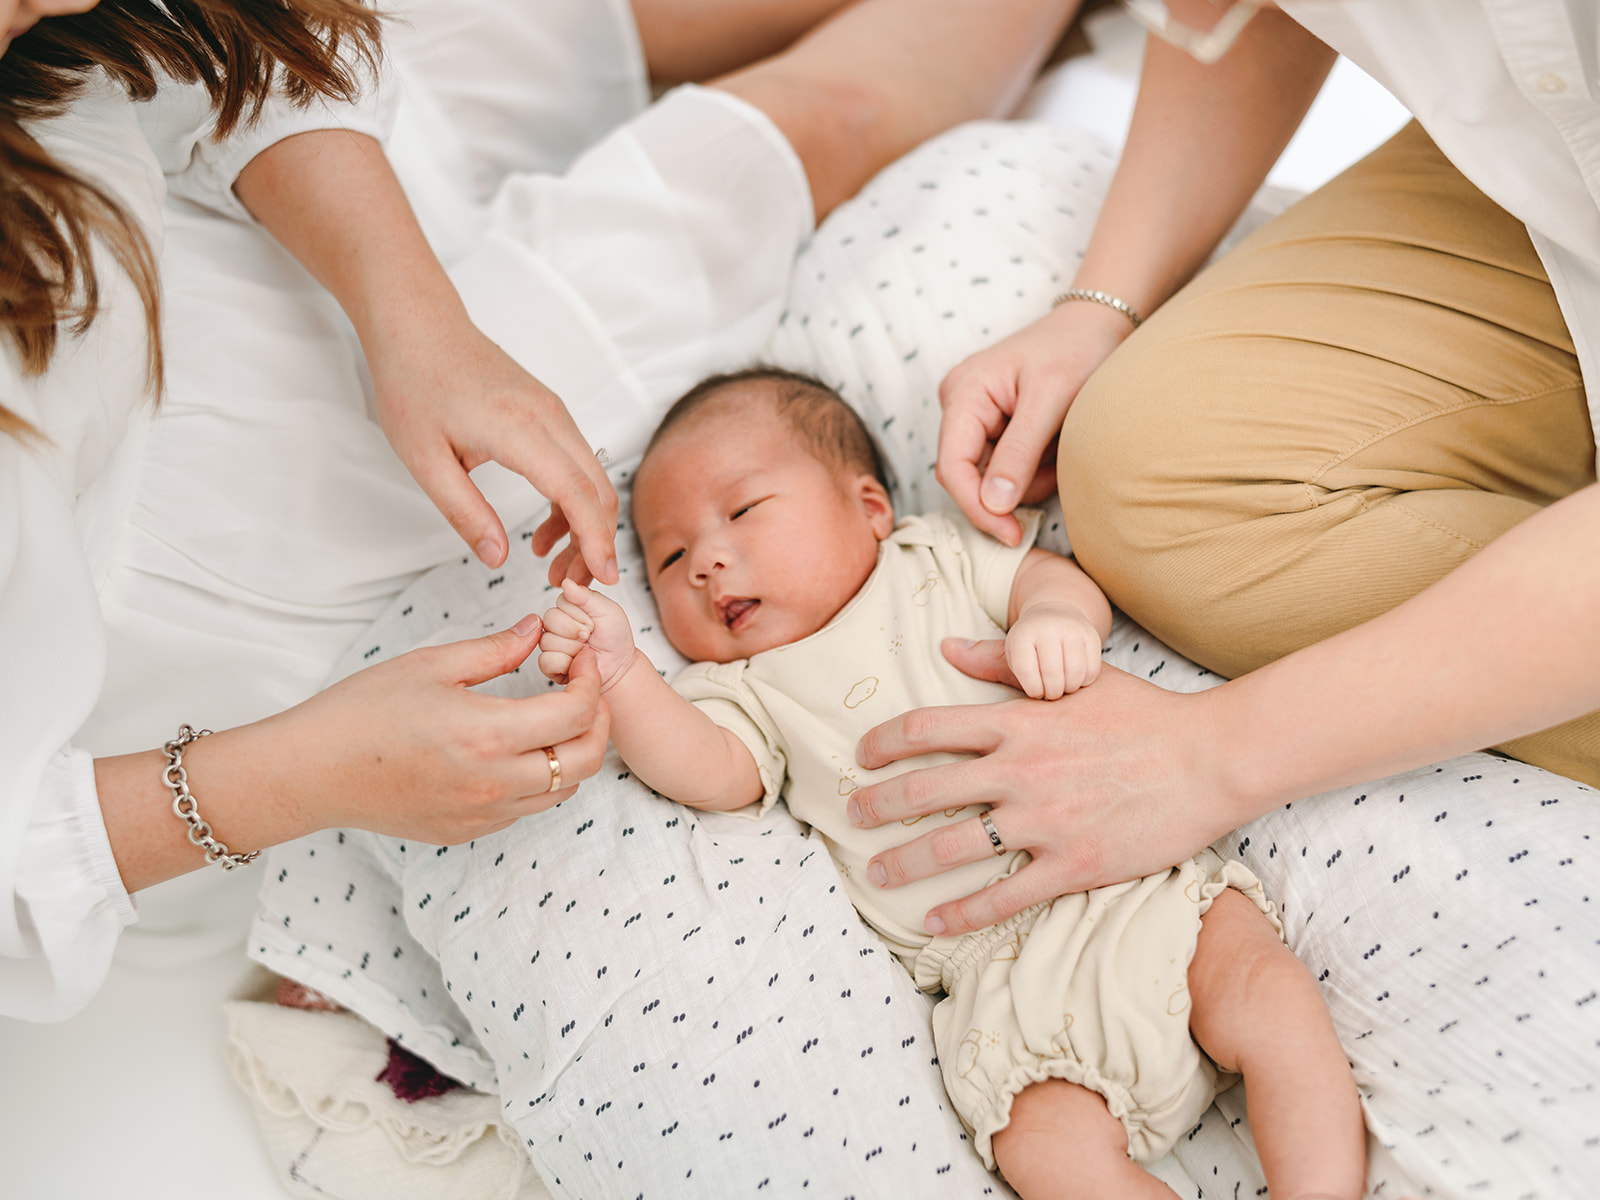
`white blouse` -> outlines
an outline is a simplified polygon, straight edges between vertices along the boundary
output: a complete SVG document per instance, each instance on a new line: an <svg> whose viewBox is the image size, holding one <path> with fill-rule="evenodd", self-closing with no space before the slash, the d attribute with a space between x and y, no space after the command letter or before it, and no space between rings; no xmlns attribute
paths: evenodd
<svg viewBox="0 0 1600 1200"><path fill-rule="evenodd" d="M146 333L143 309L131 284L108 255L96 258L103 308L85 336L64 339L45 377L25 379L14 345L0 337L0 393L4 404L43 432L48 442L0 439L0 1014L37 1020L62 1019L82 1006L102 981L121 929L135 920L135 909L121 882L99 812L90 750L73 744L99 701L107 668L107 636L99 595L135 501L153 409L146 383ZM210 110L201 89L169 85L152 104L135 106L111 83L100 83L60 117L38 124L33 132L51 152L118 198L160 255L163 242L162 206L169 190L195 204L244 218L230 187L240 168L264 148L292 133L334 126L379 133L375 106L269 104L258 122L221 143L210 139Z"/></svg>
<svg viewBox="0 0 1600 1200"><path fill-rule="evenodd" d="M1474 185L1527 226L1574 340L1586 386L1592 423L1600 430L1600 23L1592 0L1297 0L1283 7L1299 23L1368 72L1407 106L1446 156Z"/></svg>
<svg viewBox="0 0 1600 1200"><path fill-rule="evenodd" d="M508 170L559 170L603 133L643 108L650 94L628 0L547 0L511 9L495 0L386 0L385 77L355 105L269 103L258 122L218 142L201 89L169 85L141 106L104 87L38 131L50 147L122 198L160 254L167 388L156 420L144 391L144 313L114 264L98 272L108 304L84 340L64 346L44 380L22 382L10 347L0 338L0 401L49 433L51 445L32 449L0 437L0 1002L0 1014L47 1021L71 1015L96 991L113 958L157 966L240 942L254 908L255 872L197 871L139 893L137 914L117 874L95 794L91 758L156 748L185 722L228 728L284 710L315 693L349 644L423 570L464 553L459 540L395 457L373 417L371 385L356 337L334 299L244 211L230 189L239 172L259 151L294 133L336 127L381 137L425 229L447 264L472 249L486 220L482 200ZM509 529L526 521L544 502L522 479L490 462L472 474ZM608 362L587 330L563 340L564 380Z"/></svg>

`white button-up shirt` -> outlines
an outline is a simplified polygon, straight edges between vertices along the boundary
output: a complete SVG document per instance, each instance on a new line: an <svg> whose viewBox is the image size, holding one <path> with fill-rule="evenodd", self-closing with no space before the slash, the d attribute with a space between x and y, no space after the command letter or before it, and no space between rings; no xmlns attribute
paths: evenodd
<svg viewBox="0 0 1600 1200"><path fill-rule="evenodd" d="M1448 159L1479 189L1523 222L1548 273L1575 344L1587 390L1591 419L1600 428L1600 5L1591 0L1291 0L1282 6L1295 20L1370 73L1408 107Z"/></svg>

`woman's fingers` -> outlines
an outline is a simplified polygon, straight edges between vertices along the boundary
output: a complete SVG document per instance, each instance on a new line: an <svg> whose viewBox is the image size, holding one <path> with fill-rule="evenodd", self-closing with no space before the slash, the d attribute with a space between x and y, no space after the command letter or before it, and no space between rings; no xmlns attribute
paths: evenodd
<svg viewBox="0 0 1600 1200"><path fill-rule="evenodd" d="M498 566L506 558L507 542L502 524L466 474L490 459L521 475L552 503L552 516L534 534L535 553L545 554L569 531L587 569L608 582L616 581L616 491L559 398L467 321L463 312L459 321L445 320L420 337L393 337L375 350L369 347L380 420L391 444L435 504L485 563Z"/></svg>
<svg viewBox="0 0 1600 1200"><path fill-rule="evenodd" d="M590 575L607 583L617 582L615 539L618 503L614 489L585 446L582 457L573 458L558 447L541 447L525 460L520 455L502 463L523 475L552 502L552 514L535 532L532 545L536 554L547 553L559 538L558 528L564 527Z"/></svg>
<svg viewBox="0 0 1600 1200"><path fill-rule="evenodd" d="M1227 712L1224 687L1191 695L1173 693L1104 665L1093 685L1055 701L1012 700L984 706L913 711L870 731L857 752L862 764L873 768L935 750L979 754L953 763L915 769L853 792L848 811L858 823L868 828L985 801L1006 849L1031 853L1027 889L1014 885L982 900L963 898L942 917L951 931L979 926L1014 905L1139 877L1179 862L1212 842L1253 811L1231 775L1232 757L1221 751L1216 722ZM873 864L886 887L930 877L983 854L982 830L964 821L876 855Z"/></svg>
<svg viewBox="0 0 1600 1200"><path fill-rule="evenodd" d="M604 759L609 741L609 711L600 698L600 681L593 652L585 647L574 658L568 672L566 689L561 696L574 696L576 712L586 717L583 727L571 737L550 745L560 772L559 781L554 776L550 755L542 748L523 757L533 760L543 759L544 793L533 795L531 811L540 811L559 803L571 795L578 783L597 773ZM532 767L536 782L539 777L539 765ZM551 699L555 697L536 697L533 699Z"/></svg>
<svg viewBox="0 0 1600 1200"><path fill-rule="evenodd" d="M995 924L1033 905L1063 894L1062 890L1045 863L1034 861L1016 872L977 892L929 910L924 919L924 929L931 934L961 935Z"/></svg>
<svg viewBox="0 0 1600 1200"><path fill-rule="evenodd" d="M446 442L440 441L414 451L406 464L421 488L452 527L487 567L499 567L507 556L507 537L502 522L473 482L459 459Z"/></svg>
<svg viewBox="0 0 1600 1200"><path fill-rule="evenodd" d="M998 639L972 641L958 638L945 638L941 645L942 652L948 661L959 670L973 678L1000 683L1018 690L1023 690L1007 659L1005 641Z"/></svg>
<svg viewBox="0 0 1600 1200"><path fill-rule="evenodd" d="M874 857L868 864L868 880L878 887L894 888L962 866L995 857L997 853L980 816L973 816L931 831ZM1007 850L1022 848L1019 840L1016 846L1004 840L1007 835L1001 834ZM998 809L986 814L999 825ZM1011 833L1012 839L1020 839L1020 833Z"/></svg>
<svg viewBox="0 0 1600 1200"><path fill-rule="evenodd" d="M1019 385L1017 399L1009 420L997 440L984 472L979 494L983 507L993 513L1010 513L1024 498L1025 492L1032 490L1040 465L1060 431L1063 418L1072 396L1062 394L1066 383L1047 373L1025 389Z"/></svg>
<svg viewBox="0 0 1600 1200"><path fill-rule="evenodd" d="M508 629L481 637L412 652L414 665L434 676L438 681L470 687L505 674L519 667L538 645L544 627L540 617L530 613Z"/></svg>
<svg viewBox="0 0 1600 1200"><path fill-rule="evenodd" d="M574 738L553 743L521 754L518 766L522 781L522 791L524 812L539 812L562 802L574 794L581 782L597 774L604 759L608 736L607 723L602 722Z"/></svg>
<svg viewBox="0 0 1600 1200"><path fill-rule="evenodd" d="M1015 392L991 380L978 355L955 368L942 383L940 393L942 412L935 471L936 477L974 526L1012 547L1020 543L1023 529L1007 509L997 512L985 506L980 495L986 465L994 443L1005 427Z"/></svg>
<svg viewBox="0 0 1600 1200"><path fill-rule="evenodd" d="M1030 848L1028 835L1021 829L1012 809L996 808L986 813L1002 842L1000 850L996 848L980 815L933 831L873 858L868 867L868 879L881 888L898 886L1009 852ZM932 908L925 917L924 930L932 934L962 934L999 922L1031 905L1063 893L1047 856L979 891Z"/></svg>
<svg viewBox="0 0 1600 1200"><path fill-rule="evenodd" d="M566 673L566 685L560 692L548 691L538 695L519 698L479 697L487 710L484 717L504 738L509 753L523 754L541 747L581 737L595 727L600 706L599 679L592 650L583 647L574 653Z"/></svg>
<svg viewBox="0 0 1600 1200"><path fill-rule="evenodd" d="M847 816L858 826L869 828L939 812L958 810L976 802L990 802L999 796L998 780L987 772L980 757L930 768L910 770L853 792L847 803ZM999 745L1000 731L977 720L990 706L918 710L877 727L863 739L862 747L877 734L883 739L875 745L898 759L930 752L935 748L956 753L982 751ZM934 718L928 721L911 720L915 728L908 734L899 722L920 716ZM867 749L858 749L858 761L870 767Z"/></svg>
<svg viewBox="0 0 1600 1200"><path fill-rule="evenodd" d="M553 586L559 586L565 579L571 579L585 586L594 581L594 574L588 568L576 543L568 542L550 561L547 573L547 582Z"/></svg>

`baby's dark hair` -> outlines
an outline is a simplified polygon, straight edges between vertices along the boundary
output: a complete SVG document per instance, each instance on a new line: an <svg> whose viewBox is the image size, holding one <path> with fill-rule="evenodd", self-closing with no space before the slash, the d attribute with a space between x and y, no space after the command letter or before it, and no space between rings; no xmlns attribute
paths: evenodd
<svg viewBox="0 0 1600 1200"><path fill-rule="evenodd" d="M714 375L695 385L673 404L654 432L645 451L646 458L670 430L682 424L732 388L751 383L770 383L777 412L817 459L840 473L869 474L888 490L889 482L882 454L862 419L836 392L814 377L774 366L758 365L738 371Z"/></svg>

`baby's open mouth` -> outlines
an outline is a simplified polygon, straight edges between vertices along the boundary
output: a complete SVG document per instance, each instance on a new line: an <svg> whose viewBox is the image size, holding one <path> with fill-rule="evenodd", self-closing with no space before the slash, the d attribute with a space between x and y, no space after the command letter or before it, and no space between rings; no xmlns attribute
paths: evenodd
<svg viewBox="0 0 1600 1200"><path fill-rule="evenodd" d="M759 606L760 601L752 598L736 597L722 600L718 605L723 622L731 630L737 629L745 618Z"/></svg>

